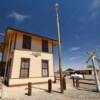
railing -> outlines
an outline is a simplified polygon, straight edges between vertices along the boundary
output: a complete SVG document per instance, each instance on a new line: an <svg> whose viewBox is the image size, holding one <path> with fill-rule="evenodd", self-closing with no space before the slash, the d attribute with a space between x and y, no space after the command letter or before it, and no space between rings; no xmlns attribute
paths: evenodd
<svg viewBox="0 0 100 100"><path fill-rule="evenodd" d="M71 78L73 83L73 87L79 88L77 87L81 86L79 85L82 84L95 85L97 84L94 83L90 83L93 81L94 82L96 80L92 79L85 79L75 78ZM99 79L99 81L100 81L100 80ZM85 81L86 81L86 82L85 83Z"/></svg>

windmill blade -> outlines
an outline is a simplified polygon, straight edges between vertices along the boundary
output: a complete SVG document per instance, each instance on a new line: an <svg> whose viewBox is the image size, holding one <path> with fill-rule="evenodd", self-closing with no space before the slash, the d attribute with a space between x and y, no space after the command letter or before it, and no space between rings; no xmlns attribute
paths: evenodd
<svg viewBox="0 0 100 100"><path fill-rule="evenodd" d="M92 55L91 55L86 62L87 64L89 62L92 57Z"/></svg>
<svg viewBox="0 0 100 100"><path fill-rule="evenodd" d="M95 59L99 62L100 62L100 58L99 60L97 57Z"/></svg>
<svg viewBox="0 0 100 100"><path fill-rule="evenodd" d="M88 63L92 57L96 55L96 49L91 52L89 53L88 51L87 53L89 56L88 60L85 62Z"/></svg>

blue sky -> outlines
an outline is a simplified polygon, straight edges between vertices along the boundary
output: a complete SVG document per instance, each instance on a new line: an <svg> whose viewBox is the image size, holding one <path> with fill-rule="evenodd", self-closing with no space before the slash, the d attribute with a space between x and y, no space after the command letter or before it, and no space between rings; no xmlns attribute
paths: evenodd
<svg viewBox="0 0 100 100"><path fill-rule="evenodd" d="M30 32L42 35L47 36L54 38L57 38L56 21L56 19L54 5L57 1L60 5L59 13L60 17L61 38L62 50L62 65L64 68L69 67L84 67L86 64L86 59L88 58L86 52L90 51L96 48L98 48L98 57L100 54L100 28L100 0L0 0L0 33L5 32L6 26L11 27ZM57 48L55 48L55 67L58 68L57 54ZM2 39L4 38L0 37L0 41L2 41Z"/></svg>

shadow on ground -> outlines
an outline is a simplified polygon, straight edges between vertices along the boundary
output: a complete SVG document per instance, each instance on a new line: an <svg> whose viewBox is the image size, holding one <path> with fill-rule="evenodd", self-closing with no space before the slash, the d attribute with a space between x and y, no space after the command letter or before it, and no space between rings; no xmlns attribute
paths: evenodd
<svg viewBox="0 0 100 100"><path fill-rule="evenodd" d="M42 90L48 93L53 93L53 92L58 93L62 93L59 91L53 90L50 92L47 90L49 89L45 89L37 87L33 87L31 88ZM28 90L28 88L25 88L25 90ZM25 95L28 95L28 93L25 93Z"/></svg>
<svg viewBox="0 0 100 100"><path fill-rule="evenodd" d="M80 90L92 92L97 92L96 89L91 89L84 87L79 87L78 90Z"/></svg>

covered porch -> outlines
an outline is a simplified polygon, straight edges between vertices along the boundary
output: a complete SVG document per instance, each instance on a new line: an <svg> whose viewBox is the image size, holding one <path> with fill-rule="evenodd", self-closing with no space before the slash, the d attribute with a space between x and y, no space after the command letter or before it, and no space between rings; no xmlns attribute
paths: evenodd
<svg viewBox="0 0 100 100"><path fill-rule="evenodd" d="M3 57L4 47L4 43L2 43L4 42L0 43L0 52L1 56L0 65L0 76L3 76L4 72L4 68L5 62L3 61Z"/></svg>

